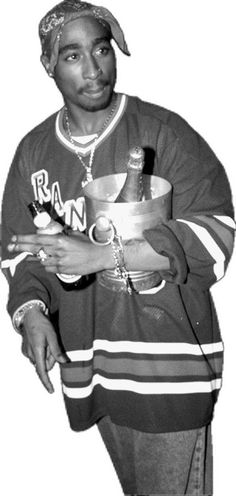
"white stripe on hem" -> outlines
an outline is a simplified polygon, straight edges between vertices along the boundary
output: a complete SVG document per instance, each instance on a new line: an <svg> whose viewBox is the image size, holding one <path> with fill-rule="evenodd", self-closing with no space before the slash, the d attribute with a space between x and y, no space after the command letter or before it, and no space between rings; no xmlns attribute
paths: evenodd
<svg viewBox="0 0 236 496"><path fill-rule="evenodd" d="M74 399L80 399L85 398L91 395L95 386L100 385L106 389L114 391L128 391L140 394L183 394L206 393L210 393L214 390L220 390L222 383L222 379L218 379L210 381L182 382L175 383L171 382L159 383L143 383L130 380L120 379L109 379L97 374L95 374L90 385L86 387L76 388L72 388L62 385L62 390L67 397Z"/></svg>
<svg viewBox="0 0 236 496"><path fill-rule="evenodd" d="M95 340L93 348L85 350L80 350L68 351L67 354L71 361L88 361L92 359L95 351L99 350L102 351L106 351L112 353L118 353L127 352L125 353L160 355L164 354L179 355L193 355L198 356L216 353L223 351L223 342L211 343L202 345L185 343L159 343L124 341Z"/></svg>

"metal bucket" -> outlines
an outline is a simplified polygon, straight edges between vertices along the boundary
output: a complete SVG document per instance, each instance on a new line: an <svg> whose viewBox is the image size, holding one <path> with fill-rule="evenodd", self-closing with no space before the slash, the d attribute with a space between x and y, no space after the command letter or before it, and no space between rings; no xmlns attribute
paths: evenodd
<svg viewBox="0 0 236 496"><path fill-rule="evenodd" d="M143 238L143 231L152 228L159 223L168 220L171 215L171 184L166 180L157 176L143 174L143 190L144 192L143 201L139 202L121 203L115 203L115 200L119 193L126 179L126 173L105 176L88 183L84 188L86 208L87 230L95 223L97 218L101 216L107 217L112 223L118 235L122 236L122 240L137 239ZM136 291L143 291L151 288L159 284L161 280L159 273L152 271L129 271L129 277L132 287ZM97 274L99 283L111 290L126 292L127 288L125 282L117 277L115 270L105 270Z"/></svg>

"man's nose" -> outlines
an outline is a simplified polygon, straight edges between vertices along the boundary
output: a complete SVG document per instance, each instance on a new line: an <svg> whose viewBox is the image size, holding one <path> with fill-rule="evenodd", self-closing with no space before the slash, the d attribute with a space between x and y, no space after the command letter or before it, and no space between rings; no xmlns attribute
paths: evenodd
<svg viewBox="0 0 236 496"><path fill-rule="evenodd" d="M88 79L95 80L102 72L102 71L97 61L94 57L87 57L86 61L84 65L83 75L84 79Z"/></svg>

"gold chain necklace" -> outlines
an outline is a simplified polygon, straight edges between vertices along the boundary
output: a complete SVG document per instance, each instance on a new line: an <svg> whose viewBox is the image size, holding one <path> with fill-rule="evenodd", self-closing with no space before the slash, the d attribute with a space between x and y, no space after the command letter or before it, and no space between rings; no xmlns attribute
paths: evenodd
<svg viewBox="0 0 236 496"><path fill-rule="evenodd" d="M92 168L94 157L97 141L99 137L107 127L115 111L117 104L117 96L116 96L114 104L102 127L97 134L92 145L89 161L89 164L87 165L84 160L79 153L76 142L73 138L70 126L68 111L67 107L65 105L64 112L65 122L66 126L66 130L70 141L73 146L75 154L84 168L86 172L86 176L82 183L82 187L86 186L87 183L93 180L92 172Z"/></svg>

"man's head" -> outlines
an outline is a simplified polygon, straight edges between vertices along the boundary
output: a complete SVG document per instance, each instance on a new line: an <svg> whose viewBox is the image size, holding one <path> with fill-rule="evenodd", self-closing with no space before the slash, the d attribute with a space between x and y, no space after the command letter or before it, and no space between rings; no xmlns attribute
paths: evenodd
<svg viewBox="0 0 236 496"><path fill-rule="evenodd" d="M83 16L73 20L65 25L61 34L57 61L54 71L54 79L56 84L63 96L66 104L68 108L76 107L91 112L104 109L108 107L112 99L114 87L116 82L116 59L114 50L111 44L111 34L107 27L99 22L93 16Z"/></svg>
<svg viewBox="0 0 236 496"><path fill-rule="evenodd" d="M65 0L57 5L44 16L39 25L39 32L42 48L42 53L41 60L49 75L53 75L58 59L61 36L66 25L71 22L82 17L91 17L104 26L112 39L114 39L120 49L127 55L129 55L128 49L123 32L118 22L108 9L96 6L89 3L78 0Z"/></svg>

